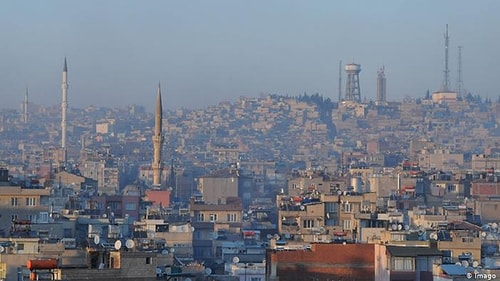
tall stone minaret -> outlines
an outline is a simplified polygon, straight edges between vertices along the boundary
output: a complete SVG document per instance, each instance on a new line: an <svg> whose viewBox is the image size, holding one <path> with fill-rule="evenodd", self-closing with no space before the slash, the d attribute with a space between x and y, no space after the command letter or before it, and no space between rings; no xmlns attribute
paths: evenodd
<svg viewBox="0 0 500 281"><path fill-rule="evenodd" d="M23 120L24 124L27 124L28 122L28 91L28 87L26 87L25 96L24 94L23 108L22 106L23 112Z"/></svg>
<svg viewBox="0 0 500 281"><path fill-rule="evenodd" d="M161 187L161 176L163 168L161 157L162 143L163 145L164 138L162 134L162 105L160 84L158 84L155 112L154 121L155 121L154 128L154 132L152 140L153 140L153 147L154 151L152 167L153 175L153 186L157 187Z"/></svg>
<svg viewBox="0 0 500 281"><path fill-rule="evenodd" d="M62 102L61 107L62 111L61 126L61 147L63 151L64 163L63 162L64 167L66 167L67 155L67 146L66 142L67 132L67 106L68 108L67 95L68 84L67 81L68 76L67 73L67 62L65 57L62 75Z"/></svg>

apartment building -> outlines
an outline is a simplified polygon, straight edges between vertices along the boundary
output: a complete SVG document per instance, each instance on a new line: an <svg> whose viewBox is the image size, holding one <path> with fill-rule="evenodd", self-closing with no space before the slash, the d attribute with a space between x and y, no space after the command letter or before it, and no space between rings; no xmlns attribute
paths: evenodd
<svg viewBox="0 0 500 281"><path fill-rule="evenodd" d="M29 223L38 221L39 219L48 220L49 208L49 202L50 190L39 186L34 186L29 188L25 188L20 186L11 186L9 180L8 171L4 169L0 169L0 215L0 236L30 236Z"/></svg>
<svg viewBox="0 0 500 281"><path fill-rule="evenodd" d="M241 235L243 216L243 206L240 198L236 197L228 197L225 202L218 204L211 204L204 202L199 197L191 199L190 206L190 214L192 226L194 227L193 239L194 257L197 260L205 260L208 264L212 263L221 258L222 253L216 251L218 247L222 247L222 242L229 239L238 239Z"/></svg>

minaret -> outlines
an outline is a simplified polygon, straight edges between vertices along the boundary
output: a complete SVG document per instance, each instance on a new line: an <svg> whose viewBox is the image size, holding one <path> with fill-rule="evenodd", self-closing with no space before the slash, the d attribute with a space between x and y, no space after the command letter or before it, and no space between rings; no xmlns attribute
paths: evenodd
<svg viewBox="0 0 500 281"><path fill-rule="evenodd" d="M161 157L162 144L164 139L162 133L162 106L160 84L158 85L156 103L154 121L155 119L154 130L154 134L152 139L153 141L153 147L154 151L152 167L153 173L153 186L157 187L161 187L161 175L163 167Z"/></svg>
<svg viewBox="0 0 500 281"><path fill-rule="evenodd" d="M383 103L387 101L386 98L386 82L385 71L385 67L382 67L378 70L377 75L376 101L380 103Z"/></svg>
<svg viewBox="0 0 500 281"><path fill-rule="evenodd" d="M67 100L67 91L68 87L67 78L67 62L65 57L62 75L62 102L61 107L62 111L61 126L61 147L63 151L64 163L63 162L64 167L66 167L67 155L66 136L67 138L67 118L66 120L68 103Z"/></svg>
<svg viewBox="0 0 500 281"><path fill-rule="evenodd" d="M27 124L28 122L28 88L26 85L26 89L24 97L23 106L23 120L24 124Z"/></svg>

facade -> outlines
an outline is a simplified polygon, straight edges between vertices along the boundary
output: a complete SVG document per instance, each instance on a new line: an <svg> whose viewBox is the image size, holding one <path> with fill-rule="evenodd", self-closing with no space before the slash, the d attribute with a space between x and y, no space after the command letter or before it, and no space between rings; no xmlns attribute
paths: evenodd
<svg viewBox="0 0 500 281"><path fill-rule="evenodd" d="M194 256L195 260L204 260L209 264L215 262L217 258L221 258L222 253L217 252L217 245L222 243L224 240L239 238L241 234L243 217L243 209L241 200L236 197L231 197L226 200L225 204L208 204L201 201L196 201L192 199L190 205L190 213L192 224L194 228L193 239Z"/></svg>
<svg viewBox="0 0 500 281"><path fill-rule="evenodd" d="M207 204L224 204L224 200L231 197L238 197L238 186L239 179L236 171L222 170L218 173L207 176L201 177L198 180L198 188L201 193L203 197L203 201Z"/></svg>
<svg viewBox="0 0 500 281"><path fill-rule="evenodd" d="M373 280L379 281L406 280L410 280L433 281L433 264L441 264L442 252L435 248L403 246L395 246L375 245L375 258L376 262L375 277Z"/></svg>
<svg viewBox="0 0 500 281"><path fill-rule="evenodd" d="M43 188L31 189L18 186L0 186L0 212L3 216L0 216L0 235L5 236L22 236L26 237L30 235L29 225L44 216L48 219L49 209L49 200L50 190Z"/></svg>
<svg viewBox="0 0 500 281"><path fill-rule="evenodd" d="M170 206L170 202L171 192L170 190L160 190L150 189L145 191L145 195L144 200L147 201L151 202L154 207L158 207L166 208Z"/></svg>
<svg viewBox="0 0 500 281"><path fill-rule="evenodd" d="M435 103L441 104L442 103L453 103L457 101L457 97L458 97L456 92L444 91L443 92L439 91L440 92L436 92L432 93L432 101Z"/></svg>
<svg viewBox="0 0 500 281"><path fill-rule="evenodd" d="M77 192L80 191L85 184L86 180L84 177L73 174L66 171L61 171L61 172L54 174L54 176L55 182L63 186L71 186L73 190Z"/></svg>
<svg viewBox="0 0 500 281"><path fill-rule="evenodd" d="M137 195L110 195L108 196L96 196L92 197L90 202L91 206L90 210L94 210L100 215L113 216L117 218L128 218L131 220L139 220L139 207L140 197Z"/></svg>
<svg viewBox="0 0 500 281"><path fill-rule="evenodd" d="M320 244L311 244L310 249L282 251L274 249L269 249L266 254L266 280L273 281L283 280L292 281L315 280L321 281L334 280L347 280L366 281L375 279L375 245L371 244Z"/></svg>
<svg viewBox="0 0 500 281"><path fill-rule="evenodd" d="M149 165L144 165L139 167L139 173L138 177L140 181L144 182L148 186L152 186L153 180L153 170L151 166ZM160 180L163 186L165 183L166 185L167 179L170 175L170 167L166 166L163 166L160 174Z"/></svg>
<svg viewBox="0 0 500 281"><path fill-rule="evenodd" d="M112 162L107 162L104 160L93 159L89 159L80 166L80 170L82 175L83 176L97 181L98 189L98 193L101 194L114 195L119 193L120 187L120 171L117 165Z"/></svg>
<svg viewBox="0 0 500 281"><path fill-rule="evenodd" d="M500 157L495 157L483 154L474 154L476 155L472 155L472 161L471 163L473 172L484 172L488 170L495 171L499 171L500 169Z"/></svg>

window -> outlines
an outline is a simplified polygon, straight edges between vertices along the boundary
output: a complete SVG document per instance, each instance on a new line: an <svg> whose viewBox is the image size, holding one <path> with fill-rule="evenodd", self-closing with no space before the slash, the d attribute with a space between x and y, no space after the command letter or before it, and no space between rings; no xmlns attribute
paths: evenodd
<svg viewBox="0 0 500 281"><path fill-rule="evenodd" d="M254 281L262 281L262 278L258 277L251 277L251 279L249 280Z"/></svg>
<svg viewBox="0 0 500 281"><path fill-rule="evenodd" d="M391 233L391 241L405 241L405 235L400 233Z"/></svg>
<svg viewBox="0 0 500 281"><path fill-rule="evenodd" d="M326 212L333 213L339 212L338 211L338 203L334 202L325 202L325 208Z"/></svg>
<svg viewBox="0 0 500 281"><path fill-rule="evenodd" d="M26 198L26 206L36 206L36 198L32 197L28 197L30 198Z"/></svg>
<svg viewBox="0 0 500 281"><path fill-rule="evenodd" d="M415 265L414 267L415 261L414 263L414 258L410 257L393 257L392 260L392 270L395 271L415 271Z"/></svg>
<svg viewBox="0 0 500 281"><path fill-rule="evenodd" d="M18 218L17 214L13 214L15 215L11 215L11 221L16 221Z"/></svg>
<svg viewBox="0 0 500 281"><path fill-rule="evenodd" d="M204 214L202 213L198 213L196 218L198 222L203 222L204 220Z"/></svg>
<svg viewBox="0 0 500 281"><path fill-rule="evenodd" d="M458 190L456 185L455 184L451 184L447 186L447 192L450 193L456 193L457 191Z"/></svg>
<svg viewBox="0 0 500 281"><path fill-rule="evenodd" d="M314 220L303 220L303 228L313 228L314 226Z"/></svg>
<svg viewBox="0 0 500 281"><path fill-rule="evenodd" d="M11 200L11 206L17 206L19 205L18 198L14 197L12 197Z"/></svg>
<svg viewBox="0 0 500 281"><path fill-rule="evenodd" d="M363 200L361 206L361 210L359 210L363 213L370 213L370 201L368 200Z"/></svg>
<svg viewBox="0 0 500 281"><path fill-rule="evenodd" d="M146 264L151 264L152 262L152 257L146 257Z"/></svg>
<svg viewBox="0 0 500 281"><path fill-rule="evenodd" d="M343 204L344 208L344 212L347 213L351 213L352 211L352 205L349 203L345 203Z"/></svg>
<svg viewBox="0 0 500 281"><path fill-rule="evenodd" d="M217 221L217 214L210 214L210 221L213 222Z"/></svg>
<svg viewBox="0 0 500 281"><path fill-rule="evenodd" d="M135 211L136 209L136 204L134 203L126 203L125 206L125 210L128 211Z"/></svg>
<svg viewBox="0 0 500 281"><path fill-rule="evenodd" d="M20 251L24 251L25 247L26 246L22 243L18 243L17 246L17 250Z"/></svg>
<svg viewBox="0 0 500 281"><path fill-rule="evenodd" d="M37 221L37 215L35 214L29 214L28 216L28 220L32 222L32 223L36 223Z"/></svg>
<svg viewBox="0 0 500 281"><path fill-rule="evenodd" d="M230 222L236 222L236 216L237 218L236 214L227 214L227 221Z"/></svg>
<svg viewBox="0 0 500 281"><path fill-rule="evenodd" d="M465 243L473 243L474 241L475 240L471 237L462 237L462 242Z"/></svg>
<svg viewBox="0 0 500 281"><path fill-rule="evenodd" d="M352 228L352 224L351 220L343 220L342 223L343 221L342 225L344 230L351 230Z"/></svg>
<svg viewBox="0 0 500 281"><path fill-rule="evenodd" d="M111 201L113 202L108 202L108 206L110 209L111 210L120 210L121 208L121 206L120 202L119 202Z"/></svg>

